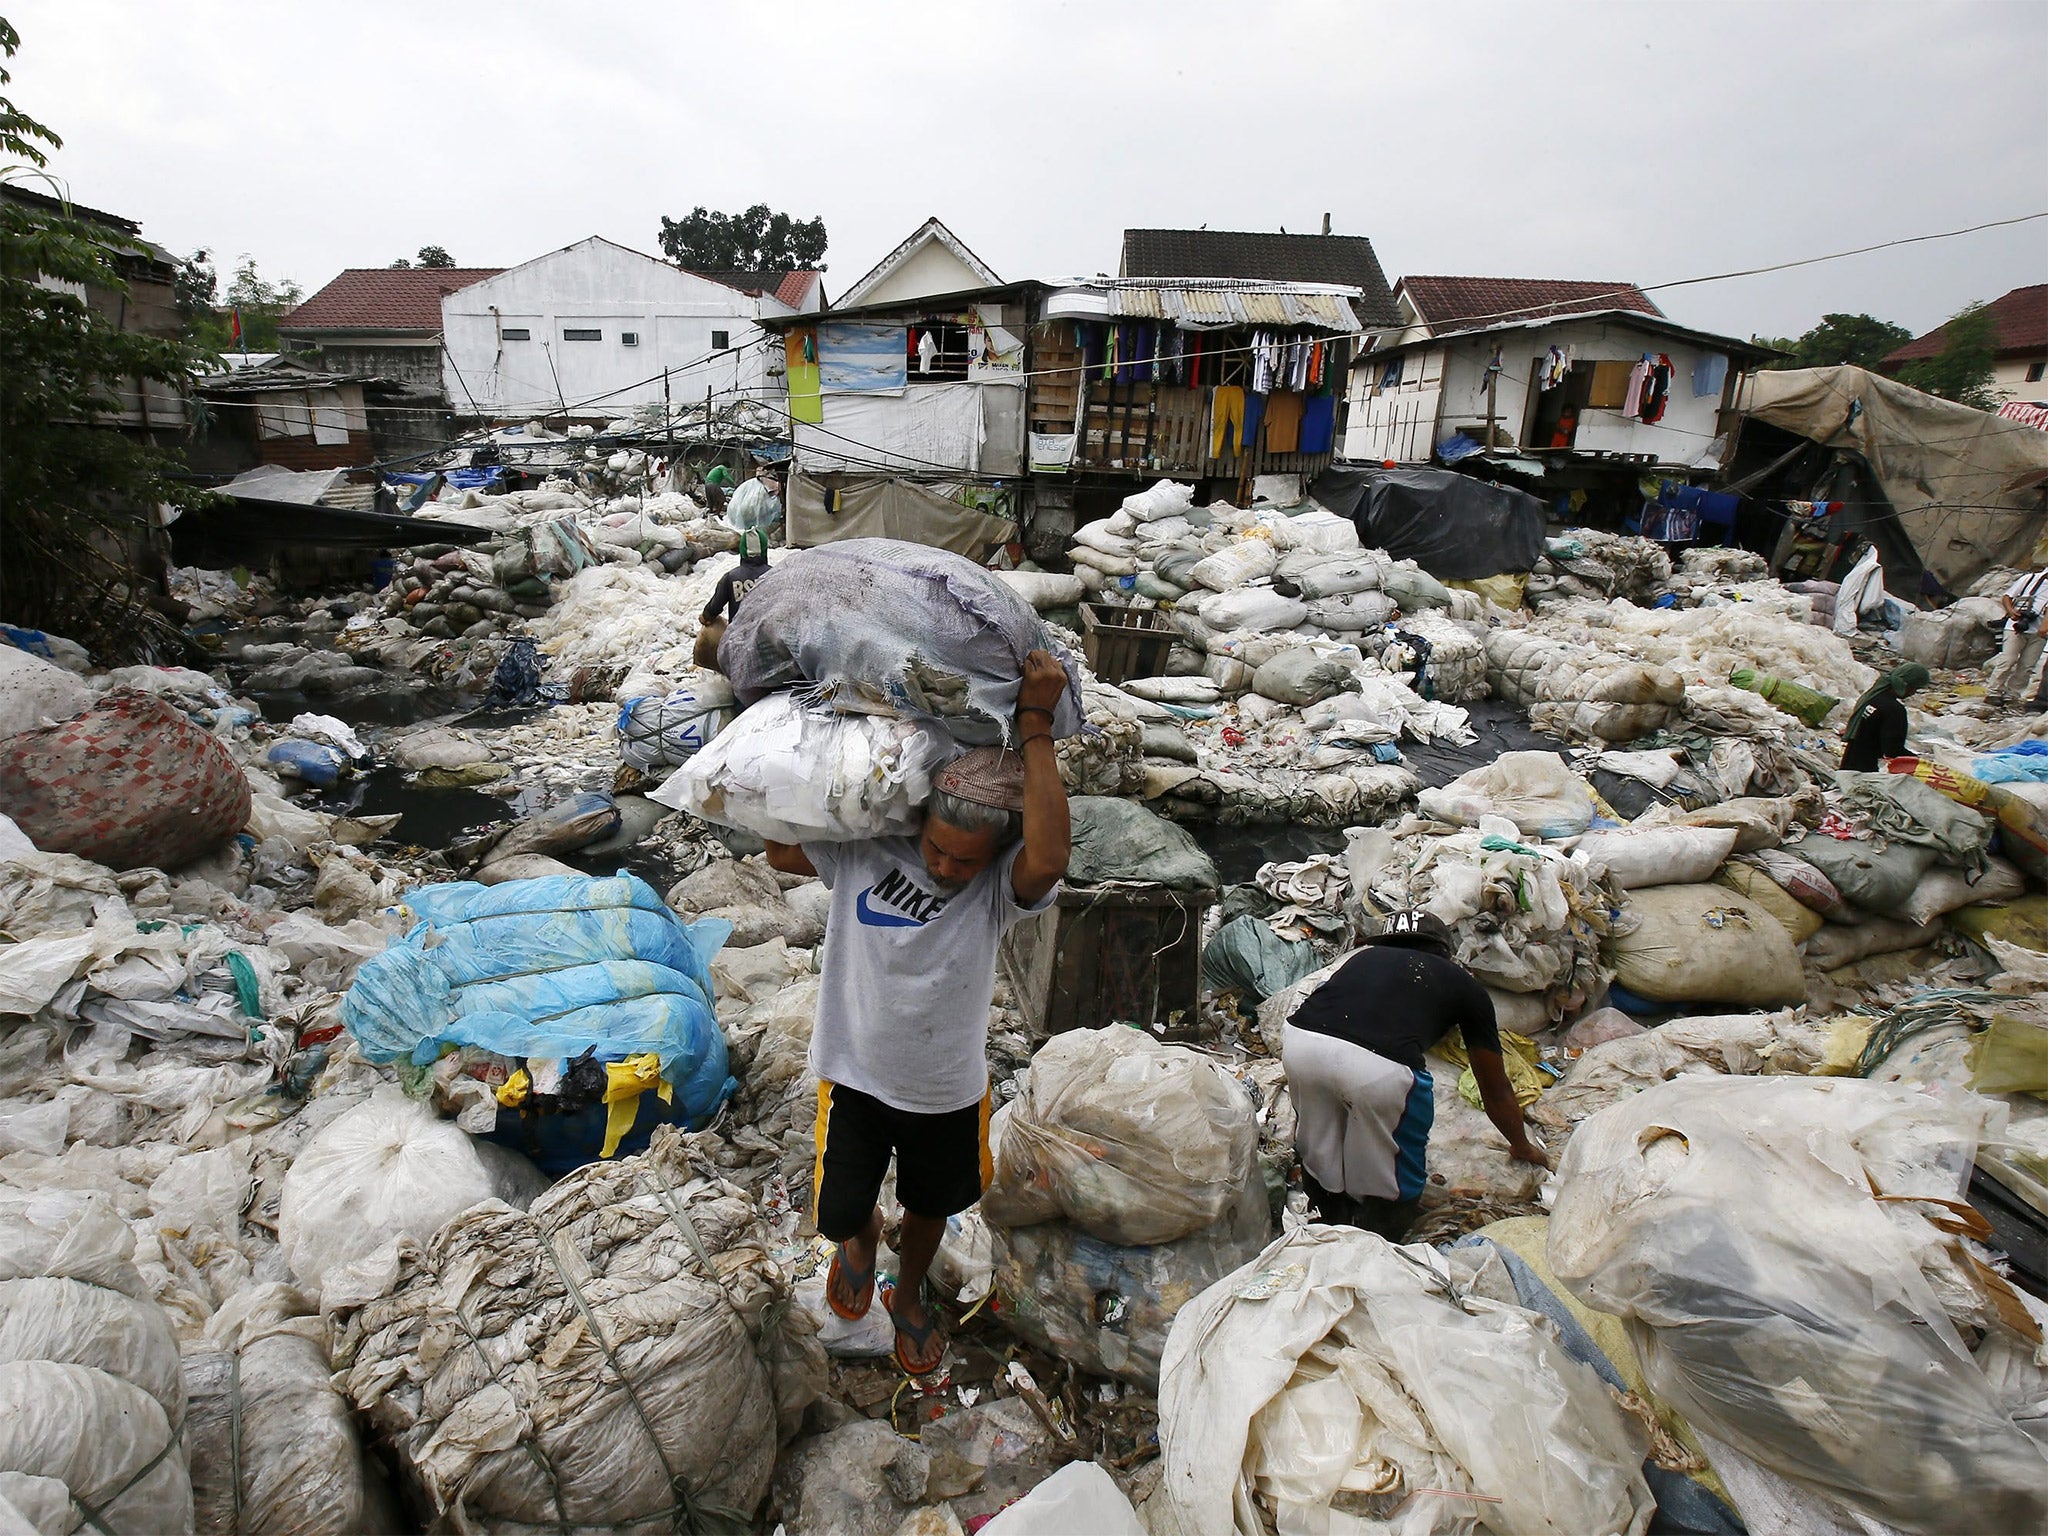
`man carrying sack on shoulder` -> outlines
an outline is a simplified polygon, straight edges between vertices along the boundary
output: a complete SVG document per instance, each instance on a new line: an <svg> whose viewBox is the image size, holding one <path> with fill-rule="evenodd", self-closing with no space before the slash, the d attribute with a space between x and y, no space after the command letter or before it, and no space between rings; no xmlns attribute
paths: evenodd
<svg viewBox="0 0 2048 1536"><path fill-rule="evenodd" d="M827 1301L838 1317L859 1320L872 1304L883 1217L876 1200L893 1156L903 1216L898 1283L886 1303L896 1328L895 1360L911 1376L928 1374L941 1366L947 1345L924 1281L949 1217L976 1203L989 1176L987 1033L999 941L1011 925L1050 906L1069 859L1071 821L1052 740L1053 712L1068 684L1061 662L1042 649L1027 656L1017 710L1017 751L977 747L938 774L919 837L848 843L767 844L767 860L777 871L820 876L833 893L809 1063L819 1080L813 1213L818 1232L839 1245L828 1274Z"/></svg>

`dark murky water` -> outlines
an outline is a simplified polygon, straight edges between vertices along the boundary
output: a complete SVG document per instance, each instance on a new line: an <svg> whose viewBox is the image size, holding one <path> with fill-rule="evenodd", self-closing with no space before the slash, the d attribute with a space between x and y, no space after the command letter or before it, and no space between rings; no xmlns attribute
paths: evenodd
<svg viewBox="0 0 2048 1536"><path fill-rule="evenodd" d="M1216 863L1224 885L1250 882L1263 863L1297 861L1322 853L1342 854L1345 846L1344 830L1291 824L1229 827L1212 824L1181 824Z"/></svg>

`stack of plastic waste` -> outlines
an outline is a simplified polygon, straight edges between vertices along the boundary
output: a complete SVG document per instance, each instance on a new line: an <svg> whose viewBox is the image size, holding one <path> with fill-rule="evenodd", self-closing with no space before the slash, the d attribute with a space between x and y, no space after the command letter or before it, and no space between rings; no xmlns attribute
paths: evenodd
<svg viewBox="0 0 2048 1536"><path fill-rule="evenodd" d="M394 1454L419 1504L460 1529L495 1529L563 1523L580 1529L747 1527L766 1494L778 1447L794 1437L807 1407L828 1388L825 1360L807 1313L794 1305L756 1202L718 1174L707 1154L674 1128L663 1129L645 1154L581 1167L522 1212L486 1205L450 1221L423 1247L405 1244L395 1281L383 1295L341 1315L334 1357L344 1392Z"/></svg>
<svg viewBox="0 0 2048 1536"><path fill-rule="evenodd" d="M1016 701L1026 655L1055 645L1037 613L996 575L946 551L889 540L863 539L830 544L791 555L752 589L719 645L720 662L745 710L662 787L661 802L775 841L855 840L907 832L916 826L934 773L966 746L1013 741ZM1071 738L1085 723L1077 667L1069 660L1069 687L1053 709L1054 737Z"/></svg>
<svg viewBox="0 0 2048 1536"><path fill-rule="evenodd" d="M1506 1531L1642 1531L1655 1508L1641 1468L1650 1437L1590 1367L1571 1356L1542 1318L1520 1305L1505 1267L1465 1249L1402 1248L1353 1229L1312 1226L1280 1239L1180 1311L1168 1342L1160 1387L1162 1478L1146 1514L1154 1536L1228 1536L1272 1522L1281 1530L1339 1529L1338 1522L1420 1532L1475 1528L1469 1502L1484 1501L1486 1527Z"/></svg>
<svg viewBox="0 0 2048 1536"><path fill-rule="evenodd" d="M83 1514L103 1530L192 1530L193 1494L180 1432L186 1406L174 1330L132 1262L134 1235L104 1197L55 1193L35 1195L0 1195L0 1496L35 1530L75 1529Z"/></svg>
<svg viewBox="0 0 2048 1536"><path fill-rule="evenodd" d="M1160 1043L1133 1028L1116 1025L1055 1036L1033 1057L1027 1088L991 1125L995 1172L980 1209L993 1235L997 1316L1026 1339L1097 1371L1148 1387L1157 1383L1161 1348L1176 1310L1262 1248L1271 1229L1268 1202L1256 1155L1258 1136L1252 1103L1232 1076L1196 1052Z"/></svg>
<svg viewBox="0 0 2048 1536"><path fill-rule="evenodd" d="M366 1060L395 1065L409 1090L457 1115L459 1123L524 1152L550 1172L638 1147L665 1121L702 1125L735 1090L714 1011L708 962L732 930L710 918L686 924L637 876L562 876L485 886L471 882L422 887L407 894L401 913L413 926L402 939L360 969L341 1007L341 1017Z"/></svg>
<svg viewBox="0 0 2048 1536"><path fill-rule="evenodd" d="M1911 1532L2038 1529L2048 1518L2048 1454L2030 1431L2047 1383L2034 1359L2047 1313L1988 1266L1961 1213L1974 1152L1994 1105L1973 1096L1939 1098L1907 1087L1848 1079L1686 1078L1626 1098L1582 1124L1564 1158L1548 1242L1551 1269L1587 1305L1623 1318L1651 1389L1686 1417L1752 1528L1785 1523L1784 1510L1839 1520L1841 1513Z"/></svg>
<svg viewBox="0 0 2048 1536"><path fill-rule="evenodd" d="M653 792L656 802L778 842L833 841L904 835L917 829L934 775L964 749L945 729L920 719L890 714L846 713L808 707L794 694L782 693L761 700Z"/></svg>
<svg viewBox="0 0 2048 1536"><path fill-rule="evenodd" d="M1615 896L1592 860L1542 840L1573 835L1567 828L1585 826L1578 803L1584 785L1567 774L1545 776L1544 763L1562 769L1553 755L1513 753L1443 789L1423 793L1424 815L1454 815L1471 829L1451 833L1416 818L1352 834L1346 853L1352 886L1379 913L1417 908L1434 914L1452 929L1456 958L1495 993L1541 998L1542 1013L1517 1017L1517 1023L1542 1023L1577 1013L1599 992L1609 974L1601 962L1602 945L1612 931ZM1484 775L1493 792L1482 792L1473 782Z"/></svg>
<svg viewBox="0 0 2048 1536"><path fill-rule="evenodd" d="M351 1407L334 1385L327 1352L328 1324L291 1286L268 1282L241 1291L209 1322L204 1347L185 1354L182 1371L188 1406L182 1435L189 1452L198 1536L344 1536L384 1527L398 1516L383 1493L382 1479L368 1477Z"/></svg>
<svg viewBox="0 0 2048 1536"><path fill-rule="evenodd" d="M1503 629L1490 632L1486 641L1488 680L1495 694L1522 707L1537 727L1568 739L1627 742L1663 729L1675 721L1685 698L1685 683L1675 672L1592 650L1583 645L1549 640L1533 632Z"/></svg>
<svg viewBox="0 0 2048 1536"><path fill-rule="evenodd" d="M1635 602L1652 603L1672 580L1669 554L1661 545L1647 539L1576 526L1545 542L1545 551L1533 567L1525 591L1532 606L1553 599L1620 597Z"/></svg>

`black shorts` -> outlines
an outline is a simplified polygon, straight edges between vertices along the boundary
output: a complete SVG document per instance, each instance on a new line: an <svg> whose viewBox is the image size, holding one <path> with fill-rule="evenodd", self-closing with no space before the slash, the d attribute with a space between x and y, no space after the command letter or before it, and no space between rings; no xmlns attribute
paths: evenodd
<svg viewBox="0 0 2048 1536"><path fill-rule="evenodd" d="M968 1208L978 1200L992 1171L988 1144L989 1098L954 1112L923 1114L896 1109L858 1090L821 1080L818 1091L813 1211L817 1231L831 1242L844 1241L866 1228L893 1153L897 1161L896 1192L906 1212L939 1221Z"/></svg>

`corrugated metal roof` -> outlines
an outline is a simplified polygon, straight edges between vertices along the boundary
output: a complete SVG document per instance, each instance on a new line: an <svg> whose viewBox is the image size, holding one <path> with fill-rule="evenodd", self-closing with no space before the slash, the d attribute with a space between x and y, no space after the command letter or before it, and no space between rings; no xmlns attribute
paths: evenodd
<svg viewBox="0 0 2048 1536"><path fill-rule="evenodd" d="M1277 328L1310 327L1338 333L1357 333L1361 328L1350 302L1359 296L1358 289L1336 285L1286 284L1223 279L1153 280L1122 279L1074 286L1082 290L1106 293L1108 314L1117 318L1164 320L1192 329L1256 326Z"/></svg>

